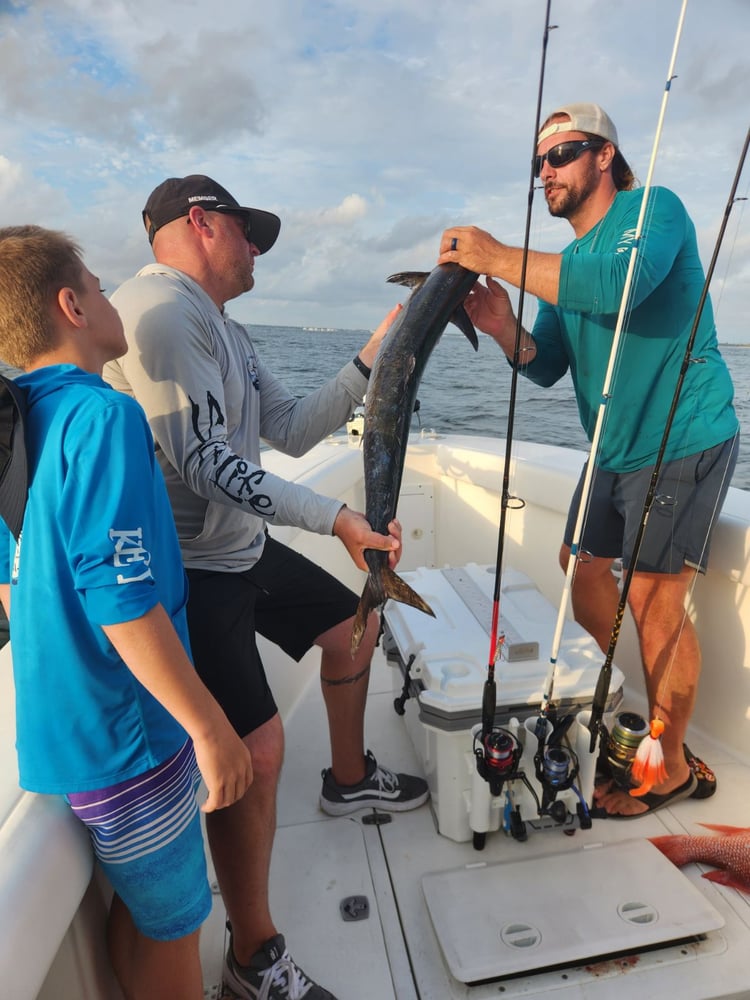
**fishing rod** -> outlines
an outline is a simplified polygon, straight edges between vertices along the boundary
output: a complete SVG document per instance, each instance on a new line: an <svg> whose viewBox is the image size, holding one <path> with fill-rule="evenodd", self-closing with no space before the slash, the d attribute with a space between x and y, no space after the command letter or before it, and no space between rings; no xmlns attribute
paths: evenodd
<svg viewBox="0 0 750 1000"><path fill-rule="evenodd" d="M547 0L537 100L533 148L531 158L529 191L522 256L518 306L513 357L502 487L502 493L492 610L487 676L483 689L481 738L483 750L475 749L480 774L490 766L497 772L501 770L500 763L517 765L517 755L509 751L506 744L510 737L501 732L493 739L496 699L495 664L500 657L505 635L499 633L500 601L506 518L508 508L523 509L524 501L509 494L511 457L522 332L522 318L529 247L532 205L535 186L534 166L540 119L549 33L558 26L550 24L551 0Z"/></svg>
<svg viewBox="0 0 750 1000"><path fill-rule="evenodd" d="M558 616L552 642L549 668L545 682L537 728L540 743L547 729L547 717L550 711L560 644L572 587L572 580L579 555L580 543L594 475L594 459L598 452L604 426L604 420L629 304L630 292L637 262L657 154L672 81L675 77L674 68L688 0L683 0L675 36L645 184L619 309L613 337L591 444L589 459L586 465ZM593 708L588 728L591 733L590 752L593 753L602 717L595 719ZM611 675L611 664L608 668Z"/></svg>
<svg viewBox="0 0 750 1000"><path fill-rule="evenodd" d="M591 718L600 727L609 688L612 662L626 606L627 598L648 520L655 499L658 480L686 374L691 363L700 363L701 359L692 357L692 351L719 253L733 205L737 201L736 194L750 142L750 127L747 132L709 266L705 278L664 429L633 547L633 554L621 587L621 592L604 665L601 670L593 701ZM653 785L665 779L662 747L659 738L664 730L664 722L657 717L655 704L649 732L640 742L631 766L631 775L641 785L630 793L636 797L647 793Z"/></svg>

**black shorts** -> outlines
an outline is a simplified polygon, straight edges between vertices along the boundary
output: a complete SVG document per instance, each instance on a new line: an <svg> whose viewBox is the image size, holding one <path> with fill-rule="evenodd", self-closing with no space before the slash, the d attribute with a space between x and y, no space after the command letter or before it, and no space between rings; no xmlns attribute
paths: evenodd
<svg viewBox="0 0 750 1000"><path fill-rule="evenodd" d="M358 596L325 570L293 550L267 536L263 553L257 564L247 571L236 573L191 569L187 571L190 589L187 613L193 659L200 677L220 704L237 733L244 737L276 715L277 709L256 644L255 631L276 644L297 662L311 648L318 636L354 615L358 602Z"/></svg>
<svg viewBox="0 0 750 1000"><path fill-rule="evenodd" d="M699 453L662 464L654 497L635 567L642 572L678 574L686 564L705 572L708 558L710 537L726 494L737 459L740 441L738 436ZM625 569L630 565L654 466L628 473L619 474L595 469L579 550L597 557L622 558ZM572 499L564 536L565 545L571 546L575 528L585 472L585 468Z"/></svg>

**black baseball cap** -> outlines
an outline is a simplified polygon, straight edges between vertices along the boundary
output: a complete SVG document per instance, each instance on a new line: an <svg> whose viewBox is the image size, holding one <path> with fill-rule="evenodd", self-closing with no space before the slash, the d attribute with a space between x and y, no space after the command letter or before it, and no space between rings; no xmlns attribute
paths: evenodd
<svg viewBox="0 0 750 1000"><path fill-rule="evenodd" d="M272 213L263 210L241 206L226 189L207 176L197 174L179 178L168 178L155 188L149 197L142 214L151 244L155 234L161 227L174 220L188 215L191 207L197 204L210 211L244 215L247 220L251 238L261 254L271 249L277 239L281 225L279 217Z"/></svg>

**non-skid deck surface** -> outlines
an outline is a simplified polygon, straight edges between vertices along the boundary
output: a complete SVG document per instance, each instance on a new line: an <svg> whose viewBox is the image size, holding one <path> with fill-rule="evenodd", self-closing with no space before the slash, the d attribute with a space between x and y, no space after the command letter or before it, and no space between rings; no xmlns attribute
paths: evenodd
<svg viewBox="0 0 750 1000"><path fill-rule="evenodd" d="M710 801L688 800L637 821L595 821L591 830L568 836L557 830L534 833L522 844L501 833L489 834L484 852L438 835L429 806L395 816L382 827L362 823L369 811L333 819L319 811L320 771L329 761L327 724L313 656L309 657L313 683L285 726L286 753L279 794L278 827L271 872L272 913L297 963L342 1000L482 1000L550 995L555 1000L620 1000L637 992L656 997L678 995L684 1000L749 996L747 956L750 951L750 896L703 881L699 867L692 864L682 872L724 921L723 927L694 942L616 958L471 986L458 981L450 972L425 901L423 877L471 866L469 872L502 863L522 862L529 871L529 892L548 897L564 921L574 909L548 884L555 865L547 861L536 879L531 861L558 853L561 873L568 854L599 843L605 846L670 833L702 833L701 821L750 827L750 770L691 736L691 749L707 759L719 776L719 790ZM373 667L366 723L366 742L387 767L418 771L420 767L402 719L393 711L392 668L378 652ZM201 937L207 998L219 998L225 917L219 896ZM355 895L367 896L371 913L365 921L344 921L339 913L342 899ZM577 881L580 895L605 893L600 871L587 883L586 869Z"/></svg>

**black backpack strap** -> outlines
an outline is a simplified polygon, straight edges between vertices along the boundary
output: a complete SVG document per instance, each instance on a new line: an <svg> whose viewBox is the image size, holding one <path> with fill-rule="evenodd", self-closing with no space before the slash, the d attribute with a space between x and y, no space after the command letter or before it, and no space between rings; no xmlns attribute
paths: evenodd
<svg viewBox="0 0 750 1000"><path fill-rule="evenodd" d="M28 406L25 390L7 377L0 375L0 515L17 540L21 532L28 493L28 467L25 440L25 424Z"/></svg>

